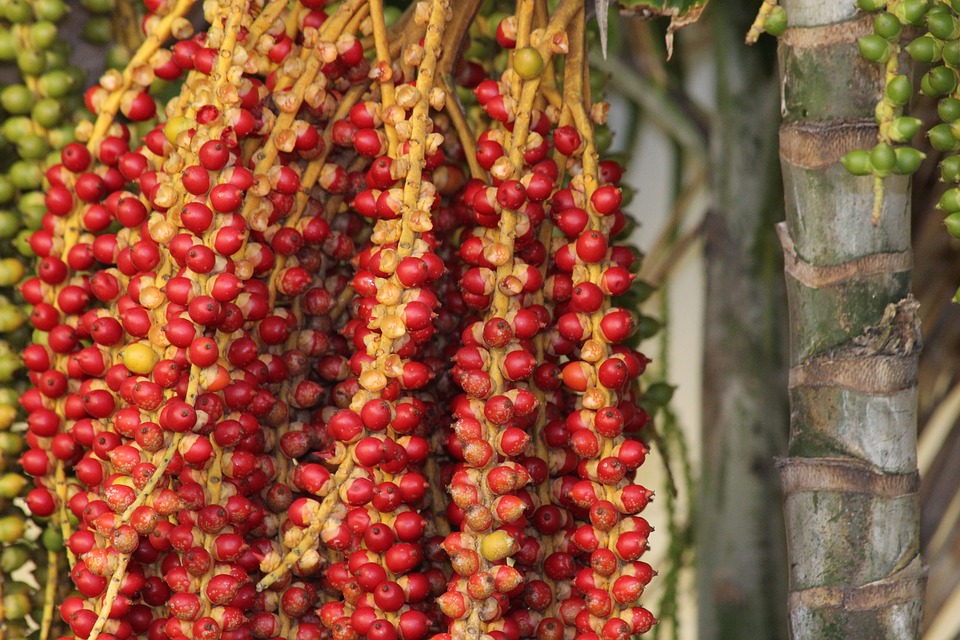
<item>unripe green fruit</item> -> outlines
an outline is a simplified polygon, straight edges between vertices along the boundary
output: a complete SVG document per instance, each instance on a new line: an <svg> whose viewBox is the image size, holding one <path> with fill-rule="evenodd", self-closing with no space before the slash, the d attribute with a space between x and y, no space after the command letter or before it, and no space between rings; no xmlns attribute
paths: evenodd
<svg viewBox="0 0 960 640"><path fill-rule="evenodd" d="M54 23L47 21L40 21L31 26L29 33L29 38L32 45L38 50L44 50L50 48L57 39L58 35L58 29Z"/></svg>
<svg viewBox="0 0 960 640"><path fill-rule="evenodd" d="M6 210L0 210L0 239L8 239L14 237L20 228L20 220L13 212Z"/></svg>
<svg viewBox="0 0 960 640"><path fill-rule="evenodd" d="M927 35L916 38L911 43L907 45L905 49L912 59L920 63L929 64L933 63L941 58L941 45L933 38Z"/></svg>
<svg viewBox="0 0 960 640"><path fill-rule="evenodd" d="M912 84L907 76L903 75L897 75L890 80L886 87L886 98L895 106L903 106L908 103L913 93L913 89Z"/></svg>
<svg viewBox="0 0 960 640"><path fill-rule="evenodd" d="M872 170L869 151L862 149L857 149L849 152L841 158L841 162L848 172L855 176L865 176L870 174Z"/></svg>
<svg viewBox="0 0 960 640"><path fill-rule="evenodd" d="M920 26L930 6L928 0L906 0L894 6L893 10L902 23L916 26Z"/></svg>
<svg viewBox="0 0 960 640"><path fill-rule="evenodd" d="M925 154L911 147L900 147L895 149L896 159L896 166L895 173L902 175L911 175L917 171L925 157Z"/></svg>
<svg viewBox="0 0 960 640"><path fill-rule="evenodd" d="M4 456L11 457L16 456L22 452L24 445L23 437L17 434L8 432L0 432L0 451ZM0 542L5 542L10 543L3 536L3 527L5 526L0 519ZM19 540L19 535L12 540L14 541Z"/></svg>
<svg viewBox="0 0 960 640"><path fill-rule="evenodd" d="M944 219L944 224L949 234L955 238L960 238L960 212L953 212Z"/></svg>
<svg viewBox="0 0 960 640"><path fill-rule="evenodd" d="M32 13L30 5L26 0L6 0L0 7L0 14L9 21L15 23L23 23L27 21L31 18Z"/></svg>
<svg viewBox="0 0 960 640"><path fill-rule="evenodd" d="M13 32L8 29L0 27L0 61L11 61L16 58L17 50L17 42Z"/></svg>
<svg viewBox="0 0 960 640"><path fill-rule="evenodd" d="M960 156L956 155L947 157L940 163L941 177L944 182L951 183L960 183Z"/></svg>
<svg viewBox="0 0 960 640"><path fill-rule="evenodd" d="M608 150L612 144L613 140L613 134L607 126L596 126L594 132L594 139L597 152L602 154Z"/></svg>
<svg viewBox="0 0 960 640"><path fill-rule="evenodd" d="M126 47L115 45L108 52L106 59L107 68L116 69L122 71L127 65L131 58L131 53Z"/></svg>
<svg viewBox="0 0 960 640"><path fill-rule="evenodd" d="M765 31L770 35L774 37L780 37L785 31L788 25L788 18L785 10L781 6L776 6L767 17L764 27Z"/></svg>
<svg viewBox="0 0 960 640"><path fill-rule="evenodd" d="M960 212L960 188L951 188L944 192L938 203L938 208L948 213L953 213Z"/></svg>
<svg viewBox="0 0 960 640"><path fill-rule="evenodd" d="M30 244L30 237L36 229L27 228L20 231L14 239L13 244L17 251L26 258L35 258L36 256ZM0 310L0 314L2 314L2 310ZM2 321L0 321L0 325L2 325Z"/></svg>
<svg viewBox="0 0 960 640"><path fill-rule="evenodd" d="M872 12L882 10L886 5L886 0L857 0L857 7L866 12Z"/></svg>
<svg viewBox="0 0 960 640"><path fill-rule="evenodd" d="M960 145L954 137L950 125L942 123L931 128L928 132L928 137L932 146L937 150L945 153L955 151L960 147Z"/></svg>
<svg viewBox="0 0 960 640"><path fill-rule="evenodd" d="M955 12L960 12L960 0L949 0L951 6Z"/></svg>
<svg viewBox="0 0 960 640"><path fill-rule="evenodd" d="M960 66L960 40L952 40L945 43L944 44L941 51L943 62L953 67L957 67Z"/></svg>
<svg viewBox="0 0 960 640"><path fill-rule="evenodd" d="M894 170L896 166L896 155L893 149L889 144L881 142L876 145L870 152L870 160L874 174L883 177L891 174Z"/></svg>
<svg viewBox="0 0 960 640"><path fill-rule="evenodd" d="M10 304L0 305L0 332L7 333L15 330L24 325L27 319L26 313L17 306Z"/></svg>
<svg viewBox="0 0 960 640"><path fill-rule="evenodd" d="M11 382L19 369L22 367L22 362L18 356L14 354L10 354L8 355L0 356L0 382Z"/></svg>
<svg viewBox="0 0 960 640"><path fill-rule="evenodd" d="M47 57L44 52L27 50L28 51L21 51L17 56L17 65L21 73L25 76L38 76L45 72L47 65Z"/></svg>
<svg viewBox="0 0 960 640"><path fill-rule="evenodd" d="M875 34L871 34L860 38L858 42L859 49L862 56L869 61L878 63L885 62L893 52L893 48L888 41L884 38Z"/></svg>
<svg viewBox="0 0 960 640"><path fill-rule="evenodd" d="M19 515L10 515L0 518L0 542L7 544L12 544L21 540L25 531L25 525L23 516ZM6 435L14 435L12 434L3 434Z"/></svg>
<svg viewBox="0 0 960 640"><path fill-rule="evenodd" d="M18 155L25 160L41 160L49 151L49 146L46 139L40 135L30 134L21 138L17 146Z"/></svg>
<svg viewBox="0 0 960 640"><path fill-rule="evenodd" d="M0 388L0 406L6 405L14 407L18 404L20 396L19 392L17 390L7 387L5 388Z"/></svg>
<svg viewBox="0 0 960 640"><path fill-rule="evenodd" d="M944 66L939 66L932 69L925 74L921 79L921 91L926 95L934 97L938 97L952 93L957 88L957 79L956 72L949 68Z"/></svg>
<svg viewBox="0 0 960 640"><path fill-rule="evenodd" d="M7 118L3 121L2 128L2 133L5 139L10 143L16 144L21 137L29 133L33 128L29 117L25 116L16 116Z"/></svg>
<svg viewBox="0 0 960 640"><path fill-rule="evenodd" d="M0 477L0 497L7 499L11 499L19 495L28 483L27 479L18 473L7 473Z"/></svg>
<svg viewBox="0 0 960 640"><path fill-rule="evenodd" d="M5 618L11 620L20 620L25 618L31 611L32 607L29 595L26 593L14 593L3 596L3 603Z"/></svg>
<svg viewBox="0 0 960 640"><path fill-rule="evenodd" d="M883 12L876 15L873 22L874 33L888 40L894 40L899 36L902 27L898 18L891 13L887 12Z"/></svg>
<svg viewBox="0 0 960 640"><path fill-rule="evenodd" d="M22 191L36 191L42 186L43 173L42 169L35 163L30 163L23 161L16 161L10 168L8 175L15 187Z"/></svg>
<svg viewBox="0 0 960 640"><path fill-rule="evenodd" d="M63 116L62 107L60 101L52 98L43 98L36 103L31 111L32 118L39 124L46 129L51 129L59 124Z"/></svg>
<svg viewBox="0 0 960 640"><path fill-rule="evenodd" d="M58 70L49 71L40 77L38 81L38 89L41 95L51 98L61 98L70 92L76 81L67 70Z"/></svg>
<svg viewBox="0 0 960 640"><path fill-rule="evenodd" d="M941 40L953 40L960 36L960 22L952 15L948 11L935 13L931 11L927 17L927 28L931 35Z"/></svg>
<svg viewBox="0 0 960 640"><path fill-rule="evenodd" d="M6 87L0 93L0 105L9 113L13 115L23 115L29 113L35 101L33 94L26 86L18 84L14 84Z"/></svg>
<svg viewBox="0 0 960 640"><path fill-rule="evenodd" d="M544 62L542 57L537 49L533 47L525 47L518 50L514 53L513 67L520 77L525 80L529 80L540 76L544 67Z"/></svg>
<svg viewBox="0 0 960 640"><path fill-rule="evenodd" d="M891 123L889 131L889 135L894 142L901 143L907 142L915 136L920 128L922 121L917 118L904 116L894 119Z"/></svg>
<svg viewBox="0 0 960 640"><path fill-rule="evenodd" d="M950 123L960 119L960 99L952 97L948 97L941 100L938 105L938 115L941 121Z"/></svg>
<svg viewBox="0 0 960 640"><path fill-rule="evenodd" d="M6 204L12 202L16 194L16 190L11 181L4 175L0 174L0 204Z"/></svg>
<svg viewBox="0 0 960 640"><path fill-rule="evenodd" d="M60 21L66 14L68 10L66 3L61 0L34 0L34 4L33 8L36 16L39 20L44 20L56 23Z"/></svg>
<svg viewBox="0 0 960 640"><path fill-rule="evenodd" d="M29 548L21 544L17 544L4 548L0 554L0 569L4 574L8 574L23 566L30 558L30 552Z"/></svg>
<svg viewBox="0 0 960 640"><path fill-rule="evenodd" d="M54 527L49 527L43 530L41 541L45 549L49 551L61 551L64 547L64 541L61 533L59 529Z"/></svg>

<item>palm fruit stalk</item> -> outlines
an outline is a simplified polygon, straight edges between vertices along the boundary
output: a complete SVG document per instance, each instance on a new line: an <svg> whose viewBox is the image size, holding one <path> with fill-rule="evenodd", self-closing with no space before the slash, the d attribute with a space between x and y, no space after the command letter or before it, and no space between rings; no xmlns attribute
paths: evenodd
<svg viewBox="0 0 960 640"><path fill-rule="evenodd" d="M68 65L69 48L59 35L58 26L68 12L65 4L56 0L4 7L0 24L0 61L0 73L10 80L0 94L4 117L0 129L6 150L0 180L0 222L2 229L0 272L3 306L0 312L0 329L6 338L0 345L0 373L2 400L3 469L2 488L4 547L0 557L0 595L0 637L24 637L28 631L27 615L43 640L54 632L54 607L61 576L62 539L55 527L44 526L50 515L46 492L34 490L25 494L27 508L41 518L42 536L26 535L22 510L13 503L29 483L16 465L16 457L24 448L23 430L28 425L18 421L17 399L25 382L17 372L22 363L18 355L28 343L27 314L13 303L20 297L15 290L32 263L32 252L25 238L39 226L44 208L42 181L44 169L58 158L60 150L73 139L74 119L82 107L82 72ZM33 587L17 580L29 579L26 564L33 563Z"/></svg>
<svg viewBox="0 0 960 640"><path fill-rule="evenodd" d="M634 256L610 241L624 226L616 168L598 162L593 138L606 106L592 104L585 77L584 11L570 0L549 13L546 2L523 0L495 24L497 44L510 51L497 80L480 81L484 65L457 62L479 1L450 6L443 0L414 3L392 26L380 0L348 0L327 15L322 0L204 3L204 30L185 19L192 2L148 1L145 40L124 70L107 72L85 97L97 117L47 174L46 212L29 245L41 258L37 275L22 287L39 340L32 350L27 461L41 505L58 514L78 594L63 601L59 613L77 637L418 639L439 631L445 637L544 638L596 634L618 639L647 630L654 619L636 603L652 571L640 560L650 528L637 514L650 495L630 480L647 450L632 437L644 424L635 380L647 361L621 344L633 327L632 315L610 301L629 287ZM184 75L179 96L158 111L150 88ZM479 109L463 110L452 89L456 80L474 88ZM134 122L161 119L139 142Z"/></svg>
<svg viewBox="0 0 960 640"><path fill-rule="evenodd" d="M364 178L367 188L356 194L353 205L360 214L375 219L369 246L356 257L360 270L353 280L360 297L355 305L356 318L344 328L357 351L349 360L356 377L345 380L353 393L335 399L325 429L334 441L329 463L338 464L334 487L340 489L321 500L301 498L290 505L290 520L300 528L301 541L257 587L268 590L320 541L346 558L328 568L327 582L343 596L322 608L321 620L336 635L347 630L384 638L421 638L428 632L428 616L416 609L430 593L429 579L418 569L424 554L419 544L426 522L416 509L423 501L427 485L418 465L428 451L424 439L413 432L421 425L425 407L417 395L433 376L420 353L432 334L430 303L436 299L430 283L442 274L443 265L425 238L432 228L431 211L440 201L434 185L424 179L423 167L442 142L442 136L430 133L429 109L442 105L442 95L433 88L437 47L449 13L446 2L421 3L413 20L425 29L425 44L408 46L403 55L417 57L416 81L393 90L394 74L380 5L369 3L377 57L373 70L381 100L379 113L372 110L370 101L359 104L333 134L342 143L351 138L359 156L378 159Z"/></svg>

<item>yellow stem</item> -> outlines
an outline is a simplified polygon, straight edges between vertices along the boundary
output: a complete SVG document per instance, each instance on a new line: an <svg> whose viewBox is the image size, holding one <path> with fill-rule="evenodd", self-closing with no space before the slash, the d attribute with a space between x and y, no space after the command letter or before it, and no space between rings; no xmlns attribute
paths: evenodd
<svg viewBox="0 0 960 640"><path fill-rule="evenodd" d="M369 0L369 8L373 31L377 63L384 66L390 75L385 81L380 82L381 100L382 108L385 114L389 108L395 105L395 87L392 75L392 61L389 49L389 42L384 17L383 0ZM395 128L392 124L385 122L385 130L389 145L389 157L396 157L398 146L398 140Z"/></svg>

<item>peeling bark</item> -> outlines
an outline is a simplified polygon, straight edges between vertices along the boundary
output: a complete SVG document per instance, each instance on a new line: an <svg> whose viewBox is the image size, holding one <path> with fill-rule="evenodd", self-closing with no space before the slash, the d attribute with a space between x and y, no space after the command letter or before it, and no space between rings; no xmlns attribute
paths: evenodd
<svg viewBox="0 0 960 640"><path fill-rule="evenodd" d="M791 635L797 640L906 640L919 638L926 576L919 553L919 481L916 465L917 361L921 344L916 303L910 295L911 255L908 180L901 178L887 179L881 223L872 226L873 178L850 176L838 161L849 150L875 144L874 106L884 86L879 67L861 60L855 42L869 24L869 18L854 14L852 2L783 0L791 25L780 44L782 91L781 164L784 177L787 217L778 229L784 251L790 315L791 363L789 382L791 413L789 457L778 462L785 497L784 508L790 563L789 615Z"/></svg>

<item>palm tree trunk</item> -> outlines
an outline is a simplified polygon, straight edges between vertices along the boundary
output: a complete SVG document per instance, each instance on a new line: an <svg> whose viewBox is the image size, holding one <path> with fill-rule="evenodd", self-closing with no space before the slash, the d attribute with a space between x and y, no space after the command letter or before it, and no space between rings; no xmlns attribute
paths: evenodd
<svg viewBox="0 0 960 640"><path fill-rule="evenodd" d="M872 226L873 179L849 176L838 160L852 148L869 148L876 142L874 107L884 86L881 69L860 59L856 40L870 31L870 19L857 14L852 1L783 0L791 26L781 40L780 63L782 86L781 160L786 197L786 222L778 226L783 247L789 304L791 345L789 382L791 411L789 457L780 461L790 570L789 619L792 637L798 640L904 639L919 638L926 575L919 554L919 480L916 468L917 363L920 346L917 306L910 294L911 254L908 180L900 178L887 179L881 222Z"/></svg>
<svg viewBox="0 0 960 640"><path fill-rule="evenodd" d="M772 506L782 500L774 461L787 450L788 405L782 391L787 379L785 294L780 253L774 224L784 216L777 152L779 84L770 40L747 48L742 39L756 12L756 2L742 0L711 5L710 23L717 76L717 109L711 154L713 206L705 218L706 301L704 337L703 462L697 523L698 621L700 640L786 639L786 551L782 516Z"/></svg>

